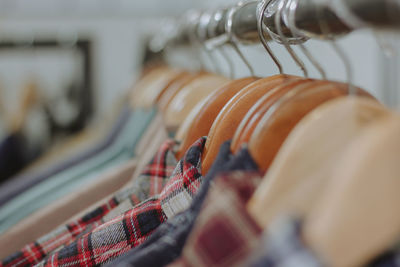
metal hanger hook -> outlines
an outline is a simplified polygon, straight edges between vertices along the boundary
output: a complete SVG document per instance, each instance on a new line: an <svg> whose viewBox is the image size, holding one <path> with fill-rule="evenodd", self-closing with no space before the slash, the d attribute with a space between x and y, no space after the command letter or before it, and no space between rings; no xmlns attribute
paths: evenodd
<svg viewBox="0 0 400 267"><path fill-rule="evenodd" d="M331 46L341 60L345 68L346 74L346 81L347 79L348 89L349 95L356 95L356 89L354 85L352 84L353 78L353 73L350 61L348 57L344 51L337 43L334 38L330 35L330 29L328 24L324 19L320 19L322 18L321 11L321 9L317 9L318 21L321 31L326 38L329 42Z"/></svg>
<svg viewBox="0 0 400 267"><path fill-rule="evenodd" d="M283 69L281 64L277 57L276 57L267 43L267 41L264 34L263 27L263 20L266 9L271 0L262 0L259 4L257 8L258 9L257 14L257 28L259 37L262 44L265 49L274 62L278 69L280 74L283 74Z"/></svg>
<svg viewBox="0 0 400 267"><path fill-rule="evenodd" d="M228 11L225 7L224 9L217 10L213 13L207 28L207 32L209 36L215 36L216 31L219 23L222 19L224 13ZM208 45L210 46L214 49L219 52L226 62L228 67L229 76L232 80L234 77L234 65L231 59L228 55L224 49L223 45L224 43L217 42L210 44L209 42Z"/></svg>
<svg viewBox="0 0 400 267"><path fill-rule="evenodd" d="M195 29L197 33L197 38L196 38L202 51L205 53L209 60L212 64L214 68L216 73L222 73L220 66L215 58L211 53L213 52L214 48L214 47L209 48L205 45L205 41L207 37L208 32L208 28L212 18L213 13L209 11L204 11L200 16L196 26Z"/></svg>
<svg viewBox="0 0 400 267"><path fill-rule="evenodd" d="M303 61L300 59L291 47L288 41L286 36L283 33L281 23L282 12L284 9L287 0L280 0L278 4L278 8L276 11L274 19L275 26L279 35L280 39L280 40L285 47L288 52L297 65L299 66L302 71L304 75L304 76L308 78L308 72ZM275 40L272 36L271 37Z"/></svg>
<svg viewBox="0 0 400 267"><path fill-rule="evenodd" d="M239 56L249 70L251 76L255 76L255 74L254 70L251 65L246 58L237 45L239 42L234 33L232 29L234 16L235 16L236 12L247 5L255 2L254 0L253 1L243 2L239 2L239 3L228 10L227 17L225 25L225 31L227 35L228 41L228 42Z"/></svg>
<svg viewBox="0 0 400 267"><path fill-rule="evenodd" d="M303 32L296 27L295 20L295 12L297 8L298 2L300 0L284 0L287 2L286 3L282 12L283 12L283 19L286 25L290 31L292 35L296 38L301 38L308 39L308 37L301 33ZM298 46L299 44L300 49L307 58L315 68L320 74L322 78L326 80L327 78L325 70L323 68L303 43L299 43Z"/></svg>

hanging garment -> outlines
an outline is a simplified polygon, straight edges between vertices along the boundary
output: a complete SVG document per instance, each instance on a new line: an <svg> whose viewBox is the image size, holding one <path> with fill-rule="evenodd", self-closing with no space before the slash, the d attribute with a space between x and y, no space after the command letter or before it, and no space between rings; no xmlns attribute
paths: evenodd
<svg viewBox="0 0 400 267"><path fill-rule="evenodd" d="M27 173L14 177L1 185L0 190L0 207L17 196L21 194L35 185L73 166L80 164L106 149L108 147L115 141L129 119L131 112L129 107L125 107L119 116L108 135L98 144L92 147L57 164L56 165L39 170L34 173Z"/></svg>
<svg viewBox="0 0 400 267"><path fill-rule="evenodd" d="M223 174L215 180L215 186L211 187L210 191L183 250L181 257L169 266L243 266L247 261L252 252L257 246L259 242L259 237L262 231L249 214L246 209L246 203L256 188L262 178L261 173L252 173L240 171L236 171L227 174Z"/></svg>
<svg viewBox="0 0 400 267"><path fill-rule="evenodd" d="M53 266L68 266L72 264L86 266L93 266L103 264L126 252L126 251L143 243L152 232L163 222L188 208L203 179L200 172L201 164L201 156L204 146L205 138L201 138L190 148L183 158L177 165L173 173L160 194L146 200L142 202L120 216L114 218L108 222L95 228L90 232L85 234L74 242L50 255L42 262L37 266L43 266L50 264Z"/></svg>
<svg viewBox="0 0 400 267"><path fill-rule="evenodd" d="M108 239L110 238L103 235L111 234L116 235L112 240L119 244L125 244L127 249L138 245L161 223L165 221L172 213L180 211L188 206L193 195L202 179L199 168L201 167L200 160L205 139L203 138L194 144L183 159L177 164L173 151L177 145L172 139L165 142L153 159L144 170L141 176L134 180L132 186L122 191L105 203L80 219L58 229L35 242L24 247L22 251L15 253L3 261L3 266L21 266L28 263L35 264L59 247L73 243L51 257L63 257L62 251L67 251L75 245L80 245L80 240L73 241L80 236L84 239L95 237ZM114 228L126 222L130 224L131 220L138 222L131 228L126 228L126 233L118 232L124 228ZM110 254L111 259L126 251L122 250L115 251L116 255ZM98 232L98 235L90 234L92 232ZM93 255L94 259L102 255ZM97 259L102 262L108 259ZM123 239L119 243L118 238ZM38 251L44 252L38 255ZM97 231L101 229L102 234ZM67 256L66 261L71 257ZM124 240L130 242L124 243Z"/></svg>
<svg viewBox="0 0 400 267"><path fill-rule="evenodd" d="M93 228L105 222L104 218L112 210L117 208L122 215L125 210L124 205L119 204L131 202L132 207L136 205L150 197L160 193L168 178L172 173L177 163L173 153L173 149L176 143L168 139L159 149L153 158L143 170L142 174L133 181L131 186L120 191L96 207L74 220L65 225L61 226L32 243L25 246L22 250L17 252L3 260L3 266L8 266L29 264L33 264L37 263L61 246L64 246L74 241L74 239L85 231L88 232ZM42 251L38 256L36 251ZM113 214L118 212L115 209Z"/></svg>
<svg viewBox="0 0 400 267"><path fill-rule="evenodd" d="M155 110L147 111L137 109L132 114L129 120L115 142L103 152L96 155L85 162L67 170L43 182L28 190L0 208L0 232L3 232L30 214L69 193L88 182L92 181L102 173L109 168L125 162L133 157L134 148L148 125L155 114Z"/></svg>
<svg viewBox="0 0 400 267"><path fill-rule="evenodd" d="M7 256L44 235L58 226L63 224L63 222L82 210L113 192L118 190L131 179L132 174L135 170L137 163L134 159L120 166L119 166L99 177L97 182L81 188L79 191L72 193L47 207L40 210L18 223L3 234L0 239L0 259Z"/></svg>
<svg viewBox="0 0 400 267"><path fill-rule="evenodd" d="M148 163L156 153L158 149L167 138L167 133L160 114L158 113L144 133L140 141L135 148L135 155L141 155L123 165L114 166L113 170L108 171L86 186L82 187L29 216L5 232L0 240L0 259L1 259L20 249L25 245L30 243L53 230L60 225L65 225L76 217L78 217L80 213L85 214L89 212L91 207L98 206L97 203L104 199L103 203L121 189L130 185L132 180L139 175L144 165Z"/></svg>
<svg viewBox="0 0 400 267"><path fill-rule="evenodd" d="M203 203L206 197L210 187L218 173L238 170L257 171L257 166L251 158L246 148L242 149L235 157L230 152L231 141L228 141L222 145L216 160L208 173L205 177L198 194L194 198L192 204L189 209L177 215L160 226L143 244L108 264L111 266L164 266L176 260L180 255L186 240L197 218Z"/></svg>

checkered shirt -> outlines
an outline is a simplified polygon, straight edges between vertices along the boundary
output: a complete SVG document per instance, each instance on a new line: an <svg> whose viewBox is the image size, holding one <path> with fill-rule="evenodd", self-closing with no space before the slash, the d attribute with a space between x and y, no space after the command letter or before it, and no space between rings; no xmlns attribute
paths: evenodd
<svg viewBox="0 0 400 267"><path fill-rule="evenodd" d="M181 257L169 266L235 266L242 265L247 261L248 257L259 243L259 237L261 233L261 229L246 211L246 203L252 195L262 176L258 173L251 172L235 171L235 172L224 174L218 177L210 190L203 207L188 239L181 256Z"/></svg>
<svg viewBox="0 0 400 267"><path fill-rule="evenodd" d="M90 232L77 239L72 243L57 251L47 257L36 266L98 266L106 263L144 242L155 229L169 218L186 209L190 206L192 198L202 183L201 168L201 156L206 138L201 138L192 145L185 155L182 160L180 160L168 181L160 193L140 203L120 216L116 217L111 220L96 227Z"/></svg>
<svg viewBox="0 0 400 267"><path fill-rule="evenodd" d="M104 203L86 214L80 218L70 222L63 226L57 228L53 231L37 240L27 245L19 251L3 260L0 266L19 266L32 265L38 263L55 250L71 243L77 238L82 235L89 232L106 221L123 213L151 196L159 194L176 166L177 162L174 155L174 151L178 144L172 140L168 140L163 143L154 157L144 169L139 177L133 181L131 186L118 192Z"/></svg>

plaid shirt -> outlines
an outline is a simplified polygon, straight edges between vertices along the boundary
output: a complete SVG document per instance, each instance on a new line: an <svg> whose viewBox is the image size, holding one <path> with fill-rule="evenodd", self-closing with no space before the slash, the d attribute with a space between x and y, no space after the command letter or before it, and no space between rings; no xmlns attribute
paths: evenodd
<svg viewBox="0 0 400 267"><path fill-rule="evenodd" d="M188 208L194 195L202 183L201 168L201 156L206 138L201 138L192 145L183 158L177 165L167 183L162 190L160 194L154 196L140 203L123 214L107 222L96 227L91 231L67 246L59 250L48 256L45 260L38 264L38 266L97 266L103 264L128 251L132 248L144 242L147 238L158 226L169 218Z"/></svg>
<svg viewBox="0 0 400 267"><path fill-rule="evenodd" d="M258 173L252 173L240 171L225 174L217 178L215 184L211 188L200 214L184 248L181 257L170 266L235 266L242 265L247 261L249 256L258 244L261 231L260 227L258 226L246 211L246 203L252 195L262 176Z"/></svg>
<svg viewBox="0 0 400 267"><path fill-rule="evenodd" d="M150 163L146 166L140 176L132 182L132 185L128 188L123 189L117 193L100 206L92 210L80 218L58 228L32 243L27 245L19 251L3 260L0 266L19 266L32 265L38 263L55 250L71 243L78 237L90 231L109 219L106 215L120 215L137 204L151 196L159 194L176 166L177 162L174 155L174 150L177 145L172 139L164 142Z"/></svg>

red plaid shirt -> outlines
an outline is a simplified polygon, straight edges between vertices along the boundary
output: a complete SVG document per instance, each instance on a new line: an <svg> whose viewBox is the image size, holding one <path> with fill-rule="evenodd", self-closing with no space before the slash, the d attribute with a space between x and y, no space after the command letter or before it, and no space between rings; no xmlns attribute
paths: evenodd
<svg viewBox="0 0 400 267"><path fill-rule="evenodd" d="M160 194L154 196L140 203L130 210L106 223L99 225L90 232L84 235L69 245L53 253L38 265L40 266L95 266L103 264L126 252L146 240L149 235L162 223L172 216L188 208L194 195L202 183L201 168L201 154L203 150L205 142L205 138L201 138L190 148L183 158L177 165L173 173L164 187Z"/></svg>
<svg viewBox="0 0 400 267"><path fill-rule="evenodd" d="M117 193L103 204L87 213L82 217L56 229L48 234L33 242L27 245L19 251L3 260L0 266L21 266L37 264L41 261L48 255L57 249L71 243L78 237L90 231L104 222L112 215L117 216L124 213L128 209L136 205L150 197L159 194L176 166L177 162L174 155L174 150L177 145L172 139L164 142L150 163L144 169L140 176L134 180L129 188L123 189Z"/></svg>
<svg viewBox="0 0 400 267"><path fill-rule="evenodd" d="M182 266L242 266L248 262L248 258L259 244L259 240L262 230L246 211L246 203L253 193L261 178L260 174L241 171L236 171L231 173L225 174L217 178L213 187L211 187L204 205L185 245L184 249L180 258L169 266L175 267Z"/></svg>

